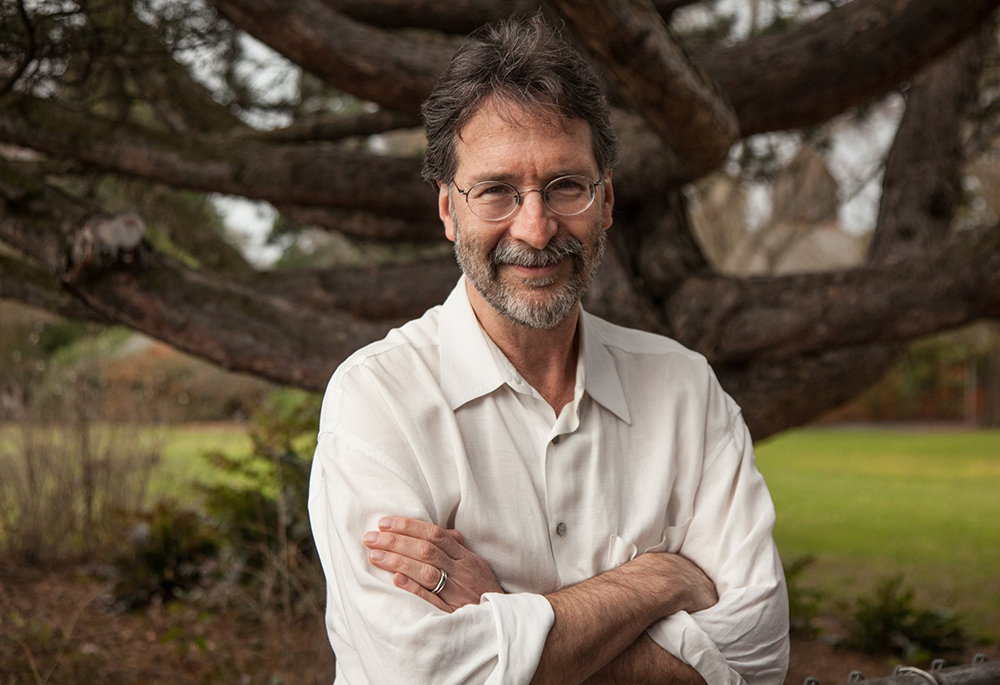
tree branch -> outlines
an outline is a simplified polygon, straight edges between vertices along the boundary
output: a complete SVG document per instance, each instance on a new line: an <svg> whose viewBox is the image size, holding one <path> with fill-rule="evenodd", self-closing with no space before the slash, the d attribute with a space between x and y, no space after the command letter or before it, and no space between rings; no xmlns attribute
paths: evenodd
<svg viewBox="0 0 1000 685"><path fill-rule="evenodd" d="M233 137L240 140L250 139L272 143L292 143L316 141L335 141L354 136L367 136L397 129L420 127L421 121L416 115L382 110L352 115L335 115L327 113L321 113L299 118L286 127L267 131L256 131L249 129L237 132Z"/></svg>
<svg viewBox="0 0 1000 685"><path fill-rule="evenodd" d="M352 20L336 11L321 0L298 0L294 3L276 2L272 0L210 0L218 11L236 25L334 87L359 97L402 112L416 113L439 75L446 67L454 50L448 44L430 39L419 40L411 33L395 35Z"/></svg>
<svg viewBox="0 0 1000 685"><path fill-rule="evenodd" d="M739 139L739 129L733 110L691 64L681 48L672 39L663 20L647 0L624 0L620 2L550 0L577 31L590 51L614 77L616 86L666 143L678 154L687 180L698 178L724 161L731 147Z"/></svg>
<svg viewBox="0 0 1000 685"><path fill-rule="evenodd" d="M967 39L947 58L932 65L917 77L907 99L906 109L897 132L898 144L893 145L888 155L876 231L869 247L869 260L875 263L890 263L927 252L945 239L961 196L961 166L964 160L961 129L967 118L971 104L976 103L978 78L982 68L989 35L981 32Z"/></svg>
<svg viewBox="0 0 1000 685"><path fill-rule="evenodd" d="M433 0L325 0L327 5L353 19L382 28L416 28L429 29L456 34L468 34L481 25L507 17L529 15L540 9L543 3L538 0L511 0L501 3L494 0L454 0L444 3ZM702 0L653 0L653 4L659 13L666 19L679 8L697 3Z"/></svg>
<svg viewBox="0 0 1000 685"><path fill-rule="evenodd" d="M679 291L668 314L672 332L680 342L706 355L710 361L729 363L756 359L773 361L814 354L824 350L860 346L874 343L893 344L968 323L980 318L1000 316L1000 226L988 229L961 232L932 253L887 265L874 265L846 271L743 279L719 277L691 278Z"/></svg>
<svg viewBox="0 0 1000 685"><path fill-rule="evenodd" d="M887 93L950 49L984 22L1000 4L1000 0L965 0L958 11L953 0L853 0L814 20L776 34L763 36L695 59L735 108L743 135L815 125L851 107L858 106Z"/></svg>
<svg viewBox="0 0 1000 685"><path fill-rule="evenodd" d="M786 429L805 424L822 413L847 402L879 379L899 355L897 346L876 345L828 351L787 360L757 362L732 366L723 364L714 367L721 384L740 406L745 420L756 442Z"/></svg>
<svg viewBox="0 0 1000 685"><path fill-rule="evenodd" d="M105 318L100 316L92 309L79 301L63 288L59 280L52 274L46 270L22 260L0 253L0 298L18 301L74 320L107 322Z"/></svg>
<svg viewBox="0 0 1000 685"><path fill-rule="evenodd" d="M277 205L279 211L294 222L301 224L338 232L351 237L368 240L383 241L404 241L431 242L444 240L444 230L438 217L428 217L410 220L377 215L370 212L284 205Z"/></svg>
<svg viewBox="0 0 1000 685"><path fill-rule="evenodd" d="M282 204L360 209L426 224L435 221L435 196L419 177L419 159L391 157L344 150L331 145L266 144L255 142L236 142L192 135L178 136L128 123L108 120L79 111L70 111L49 101L26 97L15 100L8 98L0 112L0 139L57 156L71 157L94 169L129 175L182 188L241 195Z"/></svg>

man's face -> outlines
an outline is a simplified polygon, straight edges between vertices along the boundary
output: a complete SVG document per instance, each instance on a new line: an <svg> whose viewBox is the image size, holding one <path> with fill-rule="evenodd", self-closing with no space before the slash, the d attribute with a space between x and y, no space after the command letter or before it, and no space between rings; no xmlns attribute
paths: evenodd
<svg viewBox="0 0 1000 685"><path fill-rule="evenodd" d="M472 185L489 180L506 182L519 189L541 188L560 176L579 175L596 181L599 173L592 152L589 127L583 121L531 114L518 105L494 101L485 105L465 126L456 141L458 165L453 186L441 186L438 205L449 238L455 242L455 251L461 268L478 293L497 312L515 323L537 329L552 328L572 313L600 263L605 244L605 229L610 226L613 197L609 173L597 188L594 204L581 214L566 217L553 212L543 203L540 192L523 194L520 208L511 216L500 221L487 221L475 216L455 187L467 191Z"/></svg>

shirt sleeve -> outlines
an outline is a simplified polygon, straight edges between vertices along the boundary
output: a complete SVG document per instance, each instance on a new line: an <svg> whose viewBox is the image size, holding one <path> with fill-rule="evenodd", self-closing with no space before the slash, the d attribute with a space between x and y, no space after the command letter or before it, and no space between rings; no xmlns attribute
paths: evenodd
<svg viewBox="0 0 1000 685"><path fill-rule="evenodd" d="M713 454L707 457L695 502L691 525L678 553L695 562L715 583L720 600L713 607L693 614L679 612L653 625L647 632L658 645L696 668L709 685L765 684L781 685L788 665L788 604L783 571L772 534L775 520L774 507L761 474L757 470L749 432L733 401L724 397L731 417L729 430Z"/></svg>
<svg viewBox="0 0 1000 685"><path fill-rule="evenodd" d="M450 614L393 585L390 574L371 565L362 539L365 532L377 529L377 521L385 515L399 515L435 521L435 508L425 489L405 468L345 436L323 431L319 438L310 483L309 508L314 537L327 581L327 630L338 661L338 681L378 684L419 683L526 683L532 678L554 618L551 606L543 596L525 593L485 595L480 605L468 605Z"/></svg>

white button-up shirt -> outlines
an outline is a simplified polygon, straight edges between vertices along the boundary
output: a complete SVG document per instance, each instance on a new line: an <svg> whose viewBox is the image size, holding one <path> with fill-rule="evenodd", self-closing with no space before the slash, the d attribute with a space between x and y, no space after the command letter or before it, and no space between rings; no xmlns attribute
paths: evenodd
<svg viewBox="0 0 1000 685"><path fill-rule="evenodd" d="M522 377L478 325L462 280L446 302L349 357L333 375L324 401L308 499L313 532L328 584L327 629L337 660L336 684L526 683L532 678L554 616L545 594L584 580L646 552L676 552L695 562L716 584L720 602L698 614L676 613L647 630L657 644L696 668L708 683L782 683L788 658L788 610L782 570L772 536L775 513L764 482L756 467L750 437L736 405L723 391L703 357L664 337L619 327L582 312L575 396L558 415ZM450 614L393 585L390 574L371 565L362 537L388 515L413 517L462 531L469 548L489 563L507 594L491 594Z"/></svg>

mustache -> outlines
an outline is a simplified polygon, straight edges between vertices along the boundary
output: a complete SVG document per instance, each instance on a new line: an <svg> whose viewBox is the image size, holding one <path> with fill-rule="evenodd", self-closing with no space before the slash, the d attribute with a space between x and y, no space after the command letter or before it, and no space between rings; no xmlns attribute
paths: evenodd
<svg viewBox="0 0 1000 685"><path fill-rule="evenodd" d="M552 239L545 248L539 250L509 239L501 241L490 251L489 260L490 268L495 274L500 265L513 265L527 267L544 267L555 263L568 256L572 257L577 268L583 263L585 256L585 249L581 241L571 236L559 236Z"/></svg>

